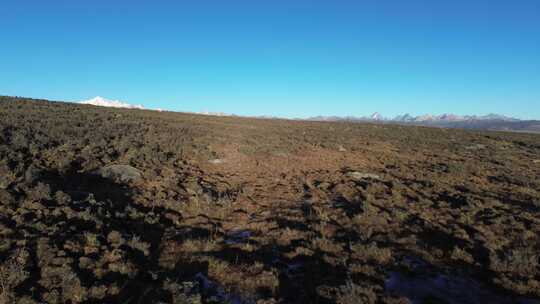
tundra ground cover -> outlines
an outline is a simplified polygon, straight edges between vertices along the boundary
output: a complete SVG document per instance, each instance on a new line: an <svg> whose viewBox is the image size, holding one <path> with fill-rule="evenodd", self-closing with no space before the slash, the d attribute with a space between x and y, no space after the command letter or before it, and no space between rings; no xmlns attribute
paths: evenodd
<svg viewBox="0 0 540 304"><path fill-rule="evenodd" d="M208 116L177 113L104 108L0 96L0 303L364 303L451 302L443 296L453 292L400 292L397 279L410 278L411 282L428 282L430 278L452 278L448 282L467 282L489 299L503 304L540 298L540 163L540 136L536 135L367 124L310 122ZM478 294L468 297L473 304Z"/></svg>

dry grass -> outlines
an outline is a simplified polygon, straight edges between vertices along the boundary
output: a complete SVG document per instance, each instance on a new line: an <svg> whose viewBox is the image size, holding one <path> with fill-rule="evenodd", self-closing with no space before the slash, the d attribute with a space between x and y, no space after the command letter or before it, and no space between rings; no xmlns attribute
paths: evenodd
<svg viewBox="0 0 540 304"><path fill-rule="evenodd" d="M540 158L540 139L539 135L451 130L387 125L256 119L103 108L0 97L0 292L3 302L24 299L25 303L158 303L211 302L219 287L250 300L266 303L399 303L400 298L387 295L383 287L390 271L414 269L405 263L408 257L422 258L431 272L467 273L514 297L521 294L540 299L540 272L537 253L540 249L540 193L539 168L533 161ZM136 182L115 181L96 174L102 168L114 164L132 166L143 177ZM203 289L198 272L211 279L215 286ZM26 251L32 263L16 258Z"/></svg>

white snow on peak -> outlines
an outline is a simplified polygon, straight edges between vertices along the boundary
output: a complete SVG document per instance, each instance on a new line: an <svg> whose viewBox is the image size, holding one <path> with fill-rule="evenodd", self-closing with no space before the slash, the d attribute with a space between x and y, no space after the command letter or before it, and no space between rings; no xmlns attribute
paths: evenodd
<svg viewBox="0 0 540 304"><path fill-rule="evenodd" d="M107 107L123 108L138 109L143 109L145 108L141 105L133 105L117 100L111 100L98 96L95 97L91 99L79 102L79 103L84 104Z"/></svg>
<svg viewBox="0 0 540 304"><path fill-rule="evenodd" d="M370 118L373 120L384 120L384 118L380 113L376 112L372 114Z"/></svg>

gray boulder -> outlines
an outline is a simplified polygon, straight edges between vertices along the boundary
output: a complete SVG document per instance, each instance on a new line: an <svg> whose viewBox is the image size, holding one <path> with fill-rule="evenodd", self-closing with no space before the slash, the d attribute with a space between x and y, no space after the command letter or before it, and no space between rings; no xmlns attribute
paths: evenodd
<svg viewBox="0 0 540 304"><path fill-rule="evenodd" d="M354 180L358 180L356 181L369 179L374 180L381 180L381 178L379 175L368 173L364 173L356 171L353 171L346 173L346 176Z"/></svg>
<svg viewBox="0 0 540 304"><path fill-rule="evenodd" d="M26 171L25 174L25 181L28 183L32 184L34 183L40 179L42 175L42 171L37 167L33 165L30 165Z"/></svg>
<svg viewBox="0 0 540 304"><path fill-rule="evenodd" d="M117 183L127 183L136 182L142 180L142 172L134 167L127 165L110 165L100 169L98 173L102 177L113 181Z"/></svg>

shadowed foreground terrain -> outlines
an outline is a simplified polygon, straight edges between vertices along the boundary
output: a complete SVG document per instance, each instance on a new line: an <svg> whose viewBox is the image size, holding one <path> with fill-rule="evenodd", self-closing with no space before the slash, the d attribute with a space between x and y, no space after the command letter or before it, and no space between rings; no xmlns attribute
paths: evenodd
<svg viewBox="0 0 540 304"><path fill-rule="evenodd" d="M413 303L540 303L540 135L485 132L369 124L310 122L203 116L188 114L106 108L5 97L0 97L0 303Z"/></svg>

